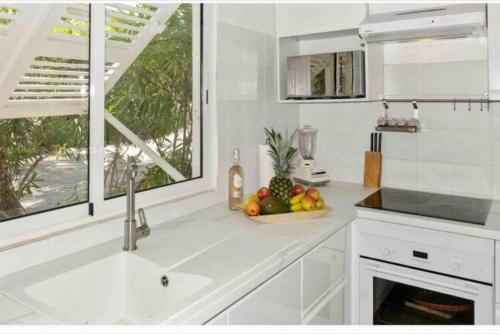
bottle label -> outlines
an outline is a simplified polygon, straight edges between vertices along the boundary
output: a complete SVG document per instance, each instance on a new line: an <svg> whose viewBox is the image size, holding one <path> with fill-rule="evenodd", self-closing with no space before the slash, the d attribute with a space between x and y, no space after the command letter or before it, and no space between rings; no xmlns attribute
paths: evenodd
<svg viewBox="0 0 500 334"><path fill-rule="evenodd" d="M241 190L236 190L238 191L234 191L232 194L232 197L235 198L240 198L242 197L242 193Z"/></svg>
<svg viewBox="0 0 500 334"><path fill-rule="evenodd" d="M233 177L233 186L236 188L242 188L243 184L243 178L237 173L235 173ZM239 189L238 191L240 191Z"/></svg>

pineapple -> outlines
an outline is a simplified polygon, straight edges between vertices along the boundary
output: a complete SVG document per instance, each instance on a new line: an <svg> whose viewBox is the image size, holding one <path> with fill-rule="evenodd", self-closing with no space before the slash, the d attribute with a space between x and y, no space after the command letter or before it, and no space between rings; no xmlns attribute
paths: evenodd
<svg viewBox="0 0 500 334"><path fill-rule="evenodd" d="M288 204L292 196L292 187L293 185L290 176L294 168L293 161L297 152L296 148L292 147L296 134L295 130L290 137L284 136L281 133L277 132L273 129L264 128L267 139L267 143L270 148L269 153L273 161L273 166L275 175L271 180L269 186L272 196L279 199Z"/></svg>

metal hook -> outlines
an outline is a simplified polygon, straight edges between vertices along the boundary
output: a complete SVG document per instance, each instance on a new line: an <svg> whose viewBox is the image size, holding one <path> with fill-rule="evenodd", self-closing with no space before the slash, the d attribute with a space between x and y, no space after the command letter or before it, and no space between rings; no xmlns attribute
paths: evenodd
<svg viewBox="0 0 500 334"><path fill-rule="evenodd" d="M453 99L453 111L456 112L456 99Z"/></svg>
<svg viewBox="0 0 500 334"><path fill-rule="evenodd" d="M417 102L418 101L414 100L413 99L412 104L414 110L413 117L414 119L418 119L418 107Z"/></svg>
<svg viewBox="0 0 500 334"><path fill-rule="evenodd" d="M480 111L483 112L483 99L481 99L480 102Z"/></svg>
<svg viewBox="0 0 500 334"><path fill-rule="evenodd" d="M468 110L469 111L471 111L471 99L469 99Z"/></svg>
<svg viewBox="0 0 500 334"><path fill-rule="evenodd" d="M386 100L382 100L382 103L384 107L384 117L388 118L386 117L388 117L388 112L389 106Z"/></svg>

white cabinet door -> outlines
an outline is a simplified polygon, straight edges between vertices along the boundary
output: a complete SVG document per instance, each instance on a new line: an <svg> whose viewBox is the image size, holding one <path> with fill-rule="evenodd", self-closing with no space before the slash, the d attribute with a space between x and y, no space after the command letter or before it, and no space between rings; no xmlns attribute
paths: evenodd
<svg viewBox="0 0 500 334"><path fill-rule="evenodd" d="M316 322L320 323L326 321L330 324L344 324L344 289L346 282L346 248L347 228L343 228L318 246L303 258L302 300L303 318L308 322Z"/></svg>
<svg viewBox="0 0 500 334"><path fill-rule="evenodd" d="M345 324L345 295L346 291L344 285L342 285L330 295L323 299L316 309L312 310L303 320L303 325L341 325Z"/></svg>
<svg viewBox="0 0 500 334"><path fill-rule="evenodd" d="M340 284L344 282L346 274L345 249L346 247L346 227L336 233L318 246L303 258L303 284L302 288L303 292L303 310L305 311L318 302L321 297Z"/></svg>
<svg viewBox="0 0 500 334"><path fill-rule="evenodd" d="M277 4L275 9L276 21L276 32L278 37L287 36L302 35L307 34L352 29L357 29L362 20L366 17L367 11L367 4L309 4L303 3L301 4Z"/></svg>
<svg viewBox="0 0 500 334"><path fill-rule="evenodd" d="M490 99L500 99L500 46L499 42L500 38L500 4L488 4L488 48L489 56L488 54L489 62L489 95Z"/></svg>
<svg viewBox="0 0 500 334"><path fill-rule="evenodd" d="M251 293L228 310L228 323L231 325L296 325L301 323L301 262L297 261Z"/></svg>

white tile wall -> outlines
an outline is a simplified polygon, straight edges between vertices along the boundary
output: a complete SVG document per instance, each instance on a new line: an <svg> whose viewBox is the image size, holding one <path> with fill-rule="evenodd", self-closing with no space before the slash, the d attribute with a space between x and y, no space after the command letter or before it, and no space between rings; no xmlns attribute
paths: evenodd
<svg viewBox="0 0 500 334"><path fill-rule="evenodd" d="M474 196L500 198L500 115L500 104L491 103L489 112L485 103L482 113L478 104L473 104L470 112L467 104L457 104L455 112L452 103L419 103L419 115L423 130L416 134L383 133L383 162L382 185L389 186ZM377 118L383 115L383 105L379 102L365 102L367 103L305 104L300 106L300 125L309 124L319 129L318 142L318 158L322 164L326 166L334 179L343 181L362 182L363 178L364 150L369 149L369 135L374 129ZM395 117L410 116L413 112L410 103L390 103L389 116Z"/></svg>

